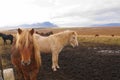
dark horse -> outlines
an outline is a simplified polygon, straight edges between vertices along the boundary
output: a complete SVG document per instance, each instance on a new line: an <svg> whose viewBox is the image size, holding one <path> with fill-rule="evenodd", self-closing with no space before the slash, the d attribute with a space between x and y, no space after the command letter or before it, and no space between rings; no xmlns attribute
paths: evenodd
<svg viewBox="0 0 120 80"><path fill-rule="evenodd" d="M42 36L49 36L53 34L53 32L52 31L45 33L40 33L36 31L36 33Z"/></svg>
<svg viewBox="0 0 120 80"><path fill-rule="evenodd" d="M18 29L18 34L17 32L16 40L13 42L11 50L11 59L12 63L14 66L17 72L17 76L19 80L37 80L37 74L38 74L41 63L40 51L39 50L37 46L38 46L38 42L34 35L34 29L28 30L26 30Z"/></svg>
<svg viewBox="0 0 120 80"><path fill-rule="evenodd" d="M95 34L95 37L99 37L99 34Z"/></svg>
<svg viewBox="0 0 120 80"><path fill-rule="evenodd" d="M0 38L1 36L4 42L4 45L7 44L6 40L10 40L11 41L10 44L14 43L13 42L13 37L14 39L13 35L10 34L8 35L1 33L0 34Z"/></svg>

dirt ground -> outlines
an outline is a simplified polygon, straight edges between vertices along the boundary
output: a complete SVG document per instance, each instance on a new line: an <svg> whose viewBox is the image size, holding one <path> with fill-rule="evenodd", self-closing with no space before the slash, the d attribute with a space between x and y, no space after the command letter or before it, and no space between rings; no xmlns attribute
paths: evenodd
<svg viewBox="0 0 120 80"><path fill-rule="evenodd" d="M51 55L46 54L42 54L42 66L38 76L38 80L120 80L120 46L101 45L99 45L95 47L91 46L92 47L88 47L82 46L81 43L78 47L74 48L73 48L69 46L65 47L62 51L59 56L59 61L60 69L58 71L54 72L52 71L51 66ZM4 54L3 56L2 54L2 59L8 59L10 62L10 54ZM12 67L11 63L8 63L8 64L3 67L5 68ZM82 43L83 45L88 44L86 43Z"/></svg>

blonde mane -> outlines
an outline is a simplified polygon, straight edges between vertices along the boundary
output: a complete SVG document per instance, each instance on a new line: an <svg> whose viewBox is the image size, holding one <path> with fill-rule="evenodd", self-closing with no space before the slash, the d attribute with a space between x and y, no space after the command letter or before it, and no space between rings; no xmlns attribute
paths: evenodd
<svg viewBox="0 0 120 80"><path fill-rule="evenodd" d="M35 34L33 34L33 46L34 44L35 57L38 67L41 65L41 61L40 48L38 42L38 41Z"/></svg>
<svg viewBox="0 0 120 80"><path fill-rule="evenodd" d="M54 34L53 35L53 36L64 38L65 37L70 37L72 34L73 32L76 36L78 34L74 31L68 30ZM52 36L52 35L51 35L51 36Z"/></svg>

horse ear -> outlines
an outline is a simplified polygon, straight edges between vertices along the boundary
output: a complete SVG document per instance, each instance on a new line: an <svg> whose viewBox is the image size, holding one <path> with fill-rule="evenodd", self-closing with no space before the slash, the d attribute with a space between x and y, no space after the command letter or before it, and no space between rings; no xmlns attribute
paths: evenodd
<svg viewBox="0 0 120 80"><path fill-rule="evenodd" d="M18 33L21 34L22 33L22 29L18 28Z"/></svg>
<svg viewBox="0 0 120 80"><path fill-rule="evenodd" d="M34 31L33 27L30 31L30 34L33 35Z"/></svg>

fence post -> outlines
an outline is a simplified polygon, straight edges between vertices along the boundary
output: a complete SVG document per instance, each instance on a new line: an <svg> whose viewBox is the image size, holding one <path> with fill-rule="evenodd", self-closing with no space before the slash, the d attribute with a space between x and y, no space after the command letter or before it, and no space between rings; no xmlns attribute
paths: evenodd
<svg viewBox="0 0 120 80"><path fill-rule="evenodd" d="M0 54L0 80L4 80L3 75L3 71L2 62L2 58Z"/></svg>
<svg viewBox="0 0 120 80"><path fill-rule="evenodd" d="M4 80L15 80L15 78L13 68L7 68L9 69L4 69L3 72Z"/></svg>

